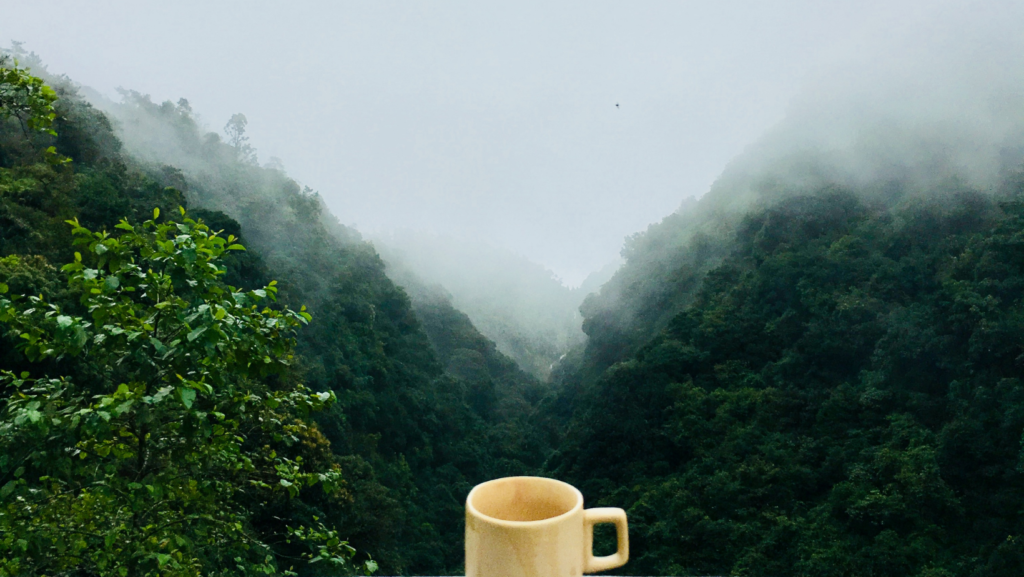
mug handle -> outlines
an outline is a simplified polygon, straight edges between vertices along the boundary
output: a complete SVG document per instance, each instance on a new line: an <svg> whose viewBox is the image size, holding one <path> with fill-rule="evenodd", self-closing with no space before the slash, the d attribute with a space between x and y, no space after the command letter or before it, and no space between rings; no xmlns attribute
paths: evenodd
<svg viewBox="0 0 1024 577"><path fill-rule="evenodd" d="M623 566L628 560L629 556L627 519L625 511L619 508L593 508L584 510L585 553L584 573L588 573L602 571ZM598 557L593 556L593 529L595 524L610 523L616 525L617 541L617 552L613 555Z"/></svg>

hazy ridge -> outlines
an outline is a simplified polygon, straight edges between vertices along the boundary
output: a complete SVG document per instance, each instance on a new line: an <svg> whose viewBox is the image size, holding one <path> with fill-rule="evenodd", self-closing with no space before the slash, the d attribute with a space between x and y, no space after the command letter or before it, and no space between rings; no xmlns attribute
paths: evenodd
<svg viewBox="0 0 1024 577"><path fill-rule="evenodd" d="M734 159L706 194L624 241L621 266L611 266L578 289L567 289L546 269L508 252L414 231L374 237L372 243L329 213L320 195L299 185L278 163L261 166L237 121L223 137L201 125L187 101L159 103L127 90L122 102L85 101L71 80L46 74L41 62L20 54L59 91L57 136L28 138L13 121L2 125L0 145L0 280L23 292L39 291L70 303L56 267L74 257L61 221L74 216L96 228L148 217L155 205L171 215L180 203L216 227L235 232L252 250L230 262L228 281L245 286L279 278L283 303L308 306L315 320L299 336L297 374L312 386L336 392L340 402L317 421L319 456L343 470L349 500L300 499L256 514L255 530L271 533L285 520L325 518L388 573L456 573L461 569L462 499L474 483L503 475L540 474L566 479L582 489L590 506L623 506L630 516L633 557L625 574L1012 576L1024 572L1024 410L1024 43L1015 22L994 12L960 27L935 17L929 50L899 52L880 40L860 65L821 72L793 102L785 119ZM14 350L14 335L4 335L3 368L98 374L85 360L39 368ZM50 143L74 160L64 168L38 161Z"/></svg>

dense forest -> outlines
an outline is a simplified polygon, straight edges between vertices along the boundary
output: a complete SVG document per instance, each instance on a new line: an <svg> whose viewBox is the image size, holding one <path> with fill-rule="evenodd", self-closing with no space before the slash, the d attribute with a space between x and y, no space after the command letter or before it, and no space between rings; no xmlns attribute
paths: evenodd
<svg viewBox="0 0 1024 577"><path fill-rule="evenodd" d="M541 380L549 380L552 369L563 355L585 341L578 308L588 289L584 286L574 289L567 288L547 269L521 256L480 243L472 243L439 235L404 231L372 239L387 265L389 276L408 291L416 307L421 300L431 301L436 292L450 295L449 299L456 308L467 314L477 329L494 342L500 351L510 357L524 370Z"/></svg>
<svg viewBox="0 0 1024 577"><path fill-rule="evenodd" d="M312 321L292 326L293 354L282 351L281 375L221 375L281 394L295 389L330 392L330 405L311 415L290 414L302 424L304 434L285 438L297 458L338 476L329 494L306 488L291 499L263 498L238 480L240 539L265 544L261 565L289 568L300 555L288 533L300 524L336 548L340 537L359 551L352 562L340 551L331 557L350 571L364 566L369 554L384 573L456 572L461 564L462 499L472 485L489 478L539 469L551 436L530 424L546 390L508 359L441 295L415 312L406 293L387 277L384 264L370 245L327 213L318 195L301 188L278 169L260 167L244 133L244 117L236 116L227 127L228 141L198 126L186 101L159 104L131 91L104 112L87 102L69 79L50 75L33 54L6 53L0 150L0 280L8 295L32 295L65 312L92 314L80 285L70 284L64 267L82 254L92 272L110 264L74 245L77 227L120 239L128 226L162 227L171 222L230 238L246 248L217 255L225 274L207 283L277 297L269 312L303 311ZM6 323L2 345L2 368L13 376L4 382L4 425L17 428L17 400L31 384L23 379L62 379L87 384L91 393L114 395L127 376L103 373L104 356L93 350L34 356L22 335L34 333L21 324ZM17 510L21 491L33 492L55 475L49 468L30 469L6 457L0 463L3 491L1 559L8 574L67 571L74 558L65 539L54 536L53 527L67 519L40 520L51 528L24 542ZM126 553L110 531L98 541L82 540L81 547L121 551L125 564L168 572L167 560L156 566L157 555L180 553L201 565L202 571L233 571L234 560L209 558L176 543L160 545L168 551ZM338 574L342 568L325 564L303 565L302 573ZM81 562L84 572L107 572L113 561L103 566ZM195 569L175 557L182 575ZM261 441L246 436L241 451ZM19 105L35 98L38 112ZM145 299L133 303L142 315Z"/></svg>
<svg viewBox="0 0 1024 577"><path fill-rule="evenodd" d="M745 217L735 234L735 249L708 271L689 304L634 353L572 390L573 417L551 470L602 503L628 507L636 555L628 568L635 574L952 575L1012 575L1021 571L1022 444L1024 387L1020 380L1024 356L1021 291L1024 280L1024 191L1017 184L999 198L968 192L887 207L867 202L842 189L793 198Z"/></svg>
<svg viewBox="0 0 1024 577"><path fill-rule="evenodd" d="M908 135L904 126L865 122L864 134L846 149L785 146L788 135L771 135L733 163L705 196L625 241L623 268L580 307L588 340L558 368L559 399L551 405L566 428L545 470L578 486L596 504L628 508L635 554L624 572L639 575L747 574L752 575L1015 575L1024 570L1021 475L1024 470L1024 415L1020 412L1024 346L1021 321L1024 274L1024 132L1019 121L1003 121L988 158L979 135L943 126Z"/></svg>
<svg viewBox="0 0 1024 577"><path fill-rule="evenodd" d="M245 116L231 117L222 137L199 124L187 101L158 103L129 90L117 104L86 92L16 47L0 63L0 502L0 575L228 574L293 571L299 574L458 574L462 561L463 499L475 482L515 474L553 475L579 486L590 505L624 507L629 515L632 559L620 572L636 575L1020 575L1024 567L1024 164L1011 154L984 188L930 168L857 178L815 169L813 178L789 178L800 163L774 158L775 178L732 168L708 194L625 241L622 268L579 306L585 340L551 331L557 347L505 356L430 274L392 254L390 267L358 232L337 222L316 193L301 187L278 166L261 166L245 135ZM559 346L570 350L549 374L542 370ZM581 299L539 283L553 294L574 308ZM567 326L567 316L546 319L546 328Z"/></svg>

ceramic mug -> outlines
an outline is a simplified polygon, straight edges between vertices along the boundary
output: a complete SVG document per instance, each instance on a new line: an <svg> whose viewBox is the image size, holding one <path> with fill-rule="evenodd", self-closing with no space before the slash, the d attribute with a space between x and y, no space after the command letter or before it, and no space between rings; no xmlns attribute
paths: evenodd
<svg viewBox="0 0 1024 577"><path fill-rule="evenodd" d="M620 567L628 561L628 533L625 511L617 508L597 508L584 510L582 493L572 485L552 479L536 477L510 477L485 482L472 489L466 501L466 577L578 577L583 574ZM618 546L616 554L595 558L592 549L594 524L609 523L616 525Z"/></svg>

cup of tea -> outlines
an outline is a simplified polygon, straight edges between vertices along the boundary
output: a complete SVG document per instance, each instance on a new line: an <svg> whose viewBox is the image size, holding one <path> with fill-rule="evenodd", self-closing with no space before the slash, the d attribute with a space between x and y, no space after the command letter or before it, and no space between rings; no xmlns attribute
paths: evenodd
<svg viewBox="0 0 1024 577"><path fill-rule="evenodd" d="M473 488L466 500L466 577L578 577L586 573L598 572L622 566L628 561L628 529L625 511L617 508L583 509L583 497L579 490L569 484L553 479L537 477L508 477L485 482ZM618 549L613 555L597 557L593 555L593 527L602 523L614 524L617 532Z"/></svg>

